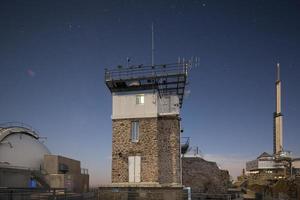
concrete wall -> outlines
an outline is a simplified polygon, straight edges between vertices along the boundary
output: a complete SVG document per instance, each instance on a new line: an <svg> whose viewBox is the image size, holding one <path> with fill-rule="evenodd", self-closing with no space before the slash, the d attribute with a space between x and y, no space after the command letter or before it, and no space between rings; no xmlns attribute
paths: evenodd
<svg viewBox="0 0 300 200"><path fill-rule="evenodd" d="M273 137L274 142L273 146L274 150L274 153L279 154L283 149L283 137L282 133L283 129L282 124L283 118L282 116L278 116L274 119L275 123L274 138Z"/></svg>
<svg viewBox="0 0 300 200"><path fill-rule="evenodd" d="M44 160L43 165L44 165L43 167L46 172L47 173L52 174L56 174L60 173L58 171L58 156L52 155L44 155Z"/></svg>
<svg viewBox="0 0 300 200"><path fill-rule="evenodd" d="M3 168L1 166L0 171L0 187L29 187L30 178L31 176L31 172L28 170L23 169L19 169Z"/></svg>
<svg viewBox="0 0 300 200"><path fill-rule="evenodd" d="M152 92L142 91L139 93L135 92L135 93L130 92L114 93L112 95L112 119L123 118L135 118L156 117L157 115L157 94ZM136 104L136 95L139 94L144 94L144 104Z"/></svg>
<svg viewBox="0 0 300 200"><path fill-rule="evenodd" d="M276 164L274 160L270 159L271 160L261 160L257 159L255 160L246 162L246 170L248 171L255 170L270 169L274 169L278 168L278 164Z"/></svg>
<svg viewBox="0 0 300 200"><path fill-rule="evenodd" d="M128 172L128 156L134 156L136 155L141 156L141 182L148 183L170 184L173 183L180 184L180 135L178 118L176 117L171 118L167 117L161 117L157 118L140 118L134 120L139 120L140 127L139 140L137 143L131 141L131 123L132 119L123 119L113 120L112 163L112 183L125 183L129 181Z"/></svg>
<svg viewBox="0 0 300 200"><path fill-rule="evenodd" d="M149 91L142 91L138 92L132 92L112 93L112 119L140 118L155 117L159 115L173 114L179 114L179 101L178 96L174 95L166 96L161 96L160 98L157 92ZM136 104L136 96L141 94L145 95L144 96L144 104Z"/></svg>
<svg viewBox="0 0 300 200"><path fill-rule="evenodd" d="M68 190L66 191L79 192L87 192L89 189L89 177L88 175L76 174L50 174L45 176L47 183L53 188L65 188Z"/></svg>
<svg viewBox="0 0 300 200"><path fill-rule="evenodd" d="M65 180L64 176L66 175L63 174L48 174L50 175L46 175L45 178L46 182L50 185L51 188L64 188L65 186Z"/></svg>
<svg viewBox="0 0 300 200"><path fill-rule="evenodd" d="M300 160L296 160L295 162L294 160L292 164L293 168L297 168L300 169Z"/></svg>
<svg viewBox="0 0 300 200"><path fill-rule="evenodd" d="M177 95L170 95L166 96L162 96L159 98L158 99L158 114L161 115L170 115L168 114L175 115L179 115L180 111L179 104L179 99Z"/></svg>
<svg viewBox="0 0 300 200"><path fill-rule="evenodd" d="M61 156L53 155L45 155L44 158L44 168L47 173L52 174L58 174L63 173L59 171L59 164L63 164L67 165L69 170L67 173L68 174L81 174L81 172L80 161Z"/></svg>
<svg viewBox="0 0 300 200"><path fill-rule="evenodd" d="M53 155L45 155L44 158L44 168L47 173L46 178L47 183L52 187L59 188L66 188L70 191L77 192L81 192L88 191L89 187L89 175L85 174L81 174L81 170L80 161L61 156ZM59 170L59 164L64 164L68 166L69 171L64 174L60 171Z"/></svg>
<svg viewBox="0 0 300 200"><path fill-rule="evenodd" d="M276 163L272 160L265 160L261 161L262 160L258 161L258 168L261 169L271 169L276 168Z"/></svg>

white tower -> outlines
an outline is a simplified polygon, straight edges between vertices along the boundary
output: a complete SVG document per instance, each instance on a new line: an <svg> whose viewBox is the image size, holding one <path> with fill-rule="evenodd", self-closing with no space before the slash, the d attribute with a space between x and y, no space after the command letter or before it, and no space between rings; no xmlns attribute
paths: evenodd
<svg viewBox="0 0 300 200"><path fill-rule="evenodd" d="M277 63L277 67L276 80L275 84L276 86L276 92L275 90L276 96L276 110L274 113L274 124L273 143L273 151L274 155L279 155L283 150L282 134L283 130L282 125L282 120L283 116L281 112L281 89L280 70L280 65L281 64Z"/></svg>

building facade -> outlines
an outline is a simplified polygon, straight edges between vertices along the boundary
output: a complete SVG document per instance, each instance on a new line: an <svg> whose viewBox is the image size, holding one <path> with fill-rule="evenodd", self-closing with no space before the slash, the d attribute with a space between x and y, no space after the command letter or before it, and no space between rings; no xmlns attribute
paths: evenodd
<svg viewBox="0 0 300 200"><path fill-rule="evenodd" d="M285 162L276 160L275 157L265 152L258 156L256 160L248 161L246 164L246 168L247 174L254 175L255 175L257 179L273 180L278 179L284 178L288 172L286 168Z"/></svg>
<svg viewBox="0 0 300 200"><path fill-rule="evenodd" d="M170 72L168 73L164 72L160 73L156 70L160 70L163 66L149 67L150 73L142 71L146 68L128 68L119 70L116 77L112 71L106 72L106 83L112 94L112 184L160 186L181 186L181 172L180 125L180 109L182 102L184 88L180 84L182 81L184 87L186 75L185 71L177 71L173 73L174 77L170 76ZM126 76L130 74L140 70L144 73L142 74ZM175 86L168 84L174 78L175 77ZM119 74L124 72L126 70L126 75L120 77ZM159 83L164 84L163 89Z"/></svg>

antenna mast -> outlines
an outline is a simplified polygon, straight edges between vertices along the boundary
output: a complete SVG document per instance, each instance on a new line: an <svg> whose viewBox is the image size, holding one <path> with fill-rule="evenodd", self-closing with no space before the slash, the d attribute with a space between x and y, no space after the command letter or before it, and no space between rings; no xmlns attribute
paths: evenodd
<svg viewBox="0 0 300 200"><path fill-rule="evenodd" d="M277 81L280 81L280 64L278 61L277 66L277 77L276 75Z"/></svg>
<svg viewBox="0 0 300 200"><path fill-rule="evenodd" d="M155 51L154 46L154 25L152 21L152 66L154 66L154 49Z"/></svg>

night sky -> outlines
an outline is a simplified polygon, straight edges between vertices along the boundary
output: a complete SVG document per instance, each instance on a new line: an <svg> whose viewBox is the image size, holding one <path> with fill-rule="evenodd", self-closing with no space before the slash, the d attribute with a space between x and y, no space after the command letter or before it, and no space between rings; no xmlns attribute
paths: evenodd
<svg viewBox="0 0 300 200"><path fill-rule="evenodd" d="M200 56L200 66L190 70L188 91L184 101L182 112L184 136L191 136L193 146L198 146L206 159L217 161L222 168L229 169L233 177L239 174L244 166L246 160L254 159L264 151L272 153L273 115L275 108L275 64L280 61L283 91L284 137L284 148L292 151L294 156L300 156L300 119L299 115L300 109L300 2L296 0L260 1L256 0L230 1L226 0L162 1L76 1L72 0L56 1L6 1L0 0L0 123L12 121L24 122L39 130L41 136L47 137L46 144L52 153L71 157L80 160L83 167L89 168L92 184L109 183L111 166L111 95L104 83L104 68L126 65L126 57L131 57L131 64L151 64L151 22L155 25L155 64L176 62L178 57Z"/></svg>

